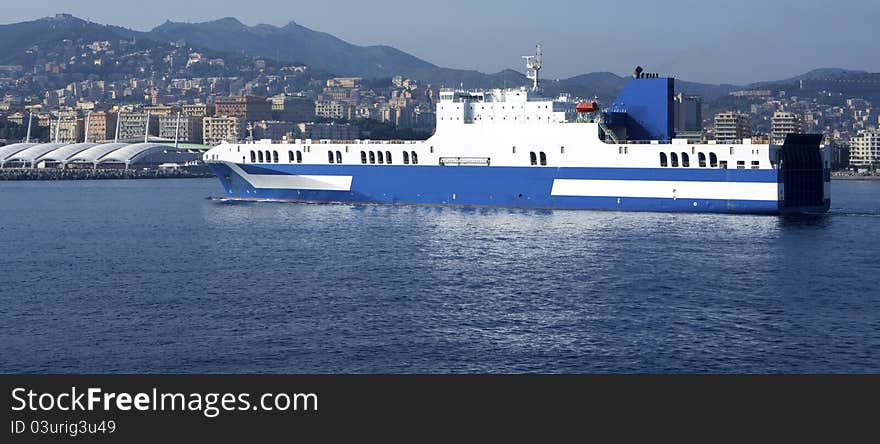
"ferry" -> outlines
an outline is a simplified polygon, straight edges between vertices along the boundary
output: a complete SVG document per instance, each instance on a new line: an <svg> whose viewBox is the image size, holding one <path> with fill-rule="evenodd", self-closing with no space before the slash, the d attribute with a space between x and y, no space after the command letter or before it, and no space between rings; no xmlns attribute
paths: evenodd
<svg viewBox="0 0 880 444"><path fill-rule="evenodd" d="M537 55L526 57L527 75L533 82L531 87L483 90L443 89L438 96L435 133L424 141L372 140L297 140L278 142L267 140L244 143L223 143L207 151L202 158L219 179L225 191L224 199L237 200L342 203L360 203L561 209L768 214L820 214L830 208L830 155L819 134L789 134L781 145L752 143L751 139L699 142L675 137L673 109L674 79L637 69L613 103L605 109L594 101L575 101L564 95L551 99L540 97L538 74L540 63L540 47Z"/></svg>

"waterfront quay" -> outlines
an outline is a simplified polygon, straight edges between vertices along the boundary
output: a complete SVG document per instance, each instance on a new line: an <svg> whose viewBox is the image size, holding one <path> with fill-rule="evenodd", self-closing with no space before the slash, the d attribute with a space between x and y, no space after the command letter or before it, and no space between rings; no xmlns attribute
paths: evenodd
<svg viewBox="0 0 880 444"><path fill-rule="evenodd" d="M66 169L44 168L37 169L25 168L4 169L0 170L0 181L29 180L90 180L113 179L150 179L173 178L201 178L214 177L208 168L202 166L192 166L194 167L159 169Z"/></svg>

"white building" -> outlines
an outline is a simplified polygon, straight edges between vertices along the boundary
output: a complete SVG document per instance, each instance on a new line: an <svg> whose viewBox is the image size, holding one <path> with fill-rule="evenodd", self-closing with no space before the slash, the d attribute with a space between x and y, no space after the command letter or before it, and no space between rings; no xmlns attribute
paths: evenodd
<svg viewBox="0 0 880 444"><path fill-rule="evenodd" d="M861 131L851 139L850 148L850 165L855 166L868 166L874 164L880 164L880 130L876 129L870 129Z"/></svg>

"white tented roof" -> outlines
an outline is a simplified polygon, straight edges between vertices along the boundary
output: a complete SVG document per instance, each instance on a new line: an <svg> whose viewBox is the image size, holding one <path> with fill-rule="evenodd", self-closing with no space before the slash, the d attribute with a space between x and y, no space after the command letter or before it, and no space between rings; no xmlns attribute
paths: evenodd
<svg viewBox="0 0 880 444"><path fill-rule="evenodd" d="M67 143L46 143L32 146L27 148L7 157L6 162L15 161L32 162L47 153L68 145Z"/></svg>
<svg viewBox="0 0 880 444"><path fill-rule="evenodd" d="M7 158L12 156L25 149L38 145L37 143L17 143L0 147L0 161L5 161Z"/></svg>
<svg viewBox="0 0 880 444"><path fill-rule="evenodd" d="M127 163L131 163L139 158L150 154L167 150L173 148L167 145L154 143L141 143L137 144L131 144L114 151L99 159L99 163L112 162Z"/></svg>
<svg viewBox="0 0 880 444"><path fill-rule="evenodd" d="M100 159L110 153L121 148L128 146L130 144L124 143L106 143L104 144L100 144L84 150L68 159L69 162L81 161L82 162L91 162L95 163Z"/></svg>
<svg viewBox="0 0 880 444"><path fill-rule="evenodd" d="M97 143L78 143L64 146L51 151L36 159L38 161L52 161L63 162L75 155L87 149L97 145Z"/></svg>

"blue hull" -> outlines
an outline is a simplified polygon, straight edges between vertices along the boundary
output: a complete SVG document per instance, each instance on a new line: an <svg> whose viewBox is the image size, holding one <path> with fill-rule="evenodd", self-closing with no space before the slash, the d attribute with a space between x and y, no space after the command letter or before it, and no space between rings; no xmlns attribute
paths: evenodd
<svg viewBox="0 0 880 444"><path fill-rule="evenodd" d="M225 188L227 198L254 200L279 200L284 201L440 205L479 207L506 207L548 209L580 209L641 211L770 214L804 211L783 210L777 200L734 200L573 196L551 196L551 190L554 179L707 181L736 183L743 182L778 183L777 170L704 169L567 168L446 166L254 164L237 164L246 174L267 175L340 175L353 177L349 191L255 188L225 163L208 163ZM819 207L806 210L820 212L828 209Z"/></svg>

